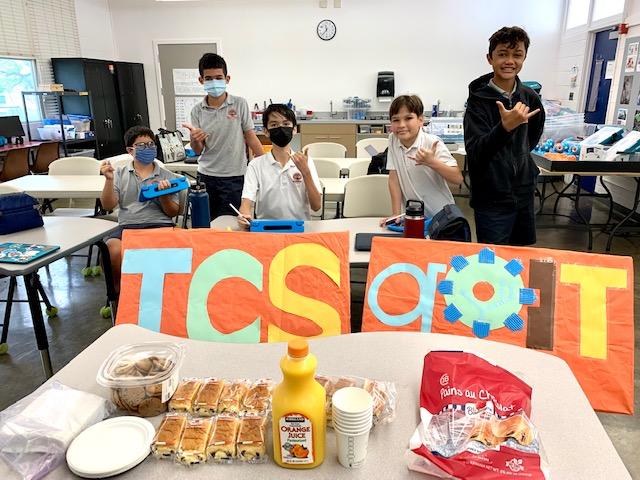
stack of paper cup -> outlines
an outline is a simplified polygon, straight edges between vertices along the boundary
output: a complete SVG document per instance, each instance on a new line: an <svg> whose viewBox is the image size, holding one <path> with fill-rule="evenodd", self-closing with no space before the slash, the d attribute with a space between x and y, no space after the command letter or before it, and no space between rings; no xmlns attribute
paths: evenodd
<svg viewBox="0 0 640 480"><path fill-rule="evenodd" d="M362 466L366 458L369 432L372 426L373 412L373 400L370 394L364 389L355 387L347 387L336 391L332 397L332 410L333 426L336 434L338 455L339 462L346 468L357 468Z"/></svg>

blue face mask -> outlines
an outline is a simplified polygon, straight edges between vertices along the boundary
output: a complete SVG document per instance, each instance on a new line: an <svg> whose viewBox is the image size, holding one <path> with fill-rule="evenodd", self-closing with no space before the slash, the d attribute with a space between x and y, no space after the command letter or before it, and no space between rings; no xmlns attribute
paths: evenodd
<svg viewBox="0 0 640 480"><path fill-rule="evenodd" d="M208 80L204 82L203 87L207 94L213 97L218 97L224 94L226 90L226 80L222 79L214 79L212 80Z"/></svg>
<svg viewBox="0 0 640 480"><path fill-rule="evenodd" d="M152 163L156 157L157 151L157 147L147 147L135 146L135 159L141 163L147 165Z"/></svg>

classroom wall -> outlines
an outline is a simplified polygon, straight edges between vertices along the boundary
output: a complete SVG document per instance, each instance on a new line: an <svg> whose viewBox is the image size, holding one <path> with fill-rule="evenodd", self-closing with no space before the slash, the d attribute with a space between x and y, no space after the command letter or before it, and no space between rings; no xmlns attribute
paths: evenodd
<svg viewBox="0 0 640 480"><path fill-rule="evenodd" d="M116 59L117 53L115 42L114 42L109 5L107 0L75 0L76 17L78 20L78 32L80 43L82 57L89 58Z"/></svg>
<svg viewBox="0 0 640 480"><path fill-rule="evenodd" d="M111 20L111 33L105 22L95 26L88 23L97 16L98 6L78 8L78 23L94 31L93 35L83 37L83 51L108 51L104 44L106 38L113 37L117 59L144 63L152 129L161 126L152 40L219 39L232 76L230 91L247 98L251 105L267 100L280 101L291 98L297 106L320 111L328 111L330 99L339 107L346 96L374 97L377 71L394 70L396 75L396 93L412 92L420 94L428 107L440 99L442 108L462 109L467 96L467 86L470 80L490 70L485 58L489 35L504 25L520 25L527 29L532 39L532 48L520 78L539 80L543 85L545 97L556 97L557 55L559 47L564 0L546 0L519 3L516 9L510 0L460 0L453 2L445 0L418 1L414 0L342 0L342 8L318 8L318 0L219 0L180 2L157 2L153 0L108 0ZM333 19L337 26L337 36L328 43L316 36L316 25L323 18ZM372 108L386 110L388 105L375 102Z"/></svg>

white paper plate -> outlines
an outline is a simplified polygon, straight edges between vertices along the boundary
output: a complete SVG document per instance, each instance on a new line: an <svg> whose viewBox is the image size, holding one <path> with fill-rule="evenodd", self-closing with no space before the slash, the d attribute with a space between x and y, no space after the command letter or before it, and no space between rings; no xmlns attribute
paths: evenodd
<svg viewBox="0 0 640 480"><path fill-rule="evenodd" d="M77 475L86 478L102 478L122 473L132 468L144 460L150 452L150 445L155 434L155 429L149 421L138 417L124 416L106 420L92 426L81 433L73 440L67 451L66 456L67 463L71 471Z"/></svg>

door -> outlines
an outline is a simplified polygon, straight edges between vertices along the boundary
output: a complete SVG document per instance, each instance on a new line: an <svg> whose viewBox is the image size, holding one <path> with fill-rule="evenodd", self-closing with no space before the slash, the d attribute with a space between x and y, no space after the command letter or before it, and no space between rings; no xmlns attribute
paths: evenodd
<svg viewBox="0 0 640 480"><path fill-rule="evenodd" d="M160 92L162 108L162 114L161 123L169 130L174 130L182 125L176 125L176 97L180 105L186 106L186 108L179 108L178 115L179 123L189 118L190 109L193 102L197 101L197 97L204 98L204 90L195 84L199 75L197 71L199 60L204 53L218 53L218 44L214 41L204 43L188 43L184 44L174 43L157 43L160 78ZM189 92L183 85L174 85L174 70L183 70L190 69L195 71L188 72L190 80L193 74L193 90ZM176 86L179 88L176 94Z"/></svg>
<svg viewBox="0 0 640 480"><path fill-rule="evenodd" d="M617 38L611 39L608 37L612 30L605 30L595 34L594 49L591 64L585 109L585 122L589 124L605 124L606 114L610 93L612 78L606 78L608 62L612 62L609 71L613 77L613 64L615 57L617 46ZM596 177L582 177L580 185L583 189L591 192L595 192Z"/></svg>
<svg viewBox="0 0 640 480"><path fill-rule="evenodd" d="M610 30L600 32L596 33L594 48L591 65L585 110L585 122L592 124L604 124L608 104L611 85L611 78L605 78L608 62L614 62L617 46L617 39L609 39Z"/></svg>

